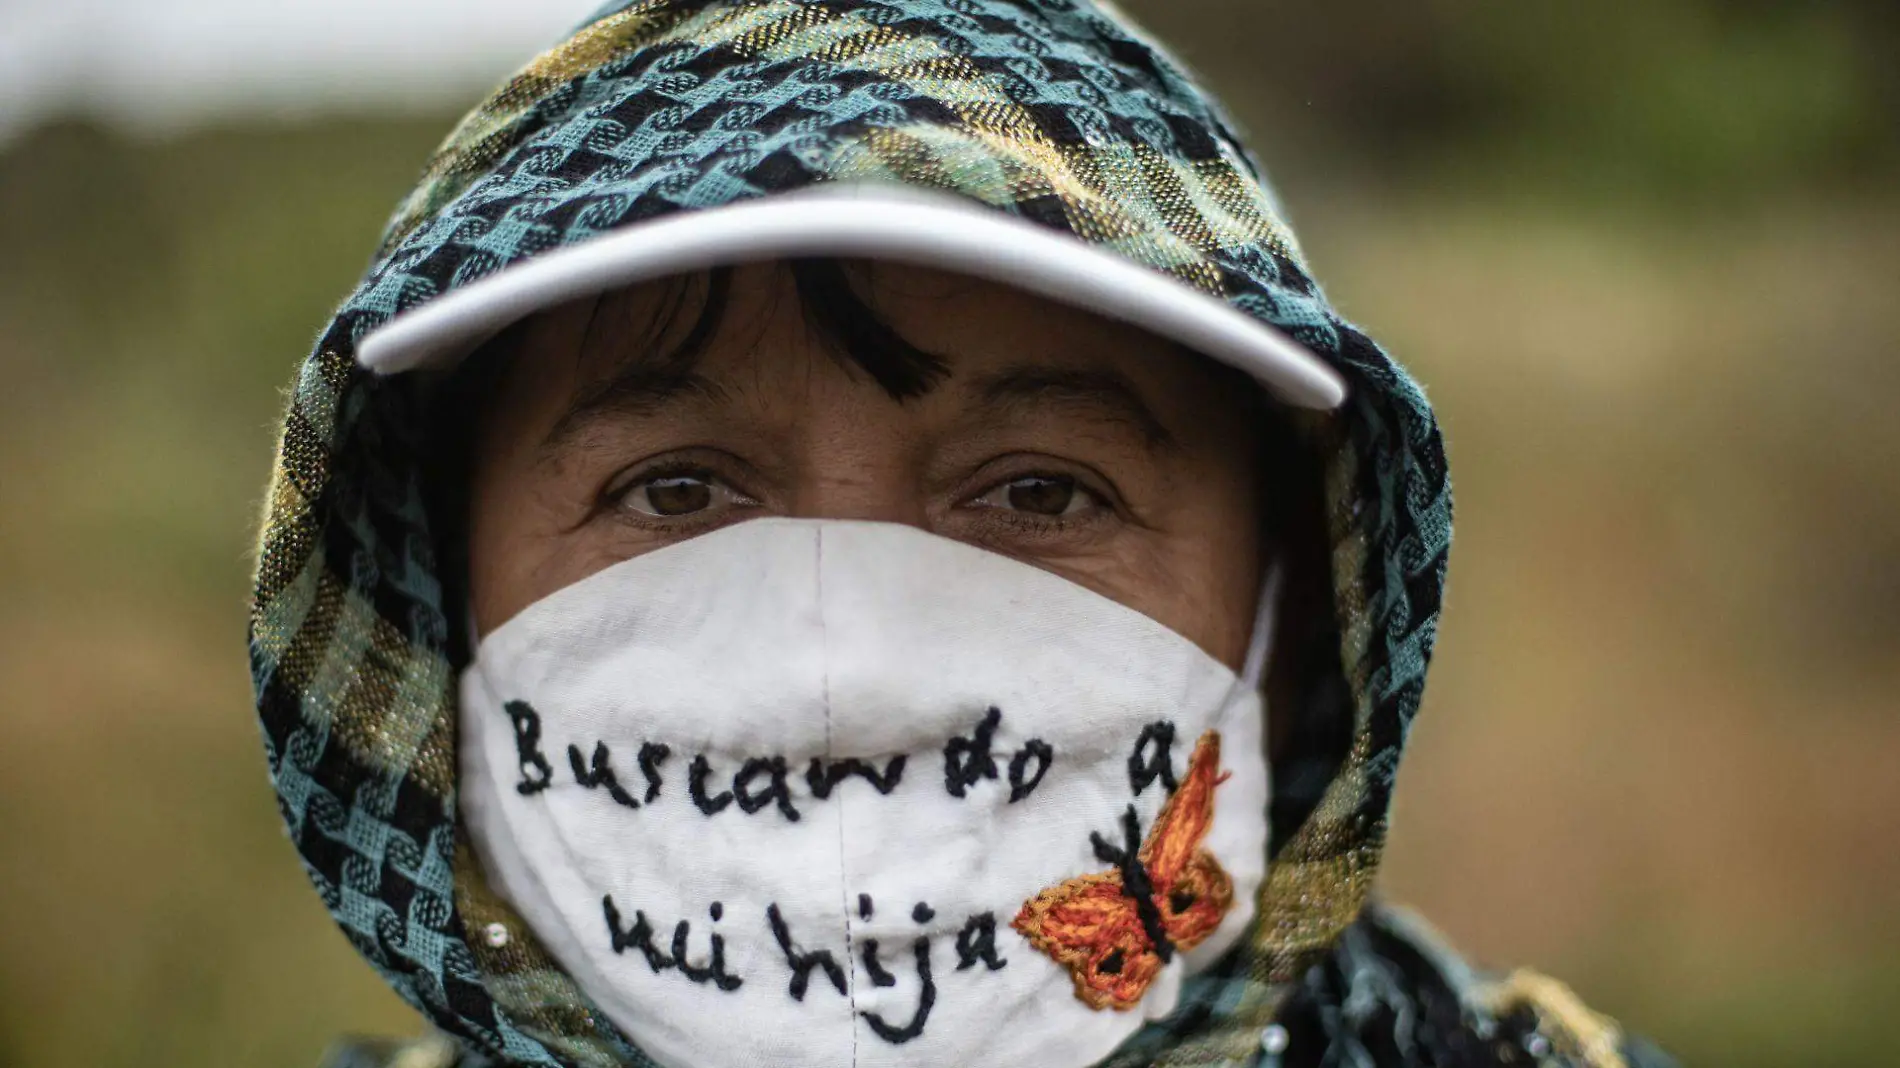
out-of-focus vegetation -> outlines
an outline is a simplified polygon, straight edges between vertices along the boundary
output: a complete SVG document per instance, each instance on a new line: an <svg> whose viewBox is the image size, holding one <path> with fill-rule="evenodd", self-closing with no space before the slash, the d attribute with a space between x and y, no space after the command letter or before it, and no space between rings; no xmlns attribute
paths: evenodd
<svg viewBox="0 0 1900 1068"><path fill-rule="evenodd" d="M1442 0L1348 0L1306 5L1232 0L1145 0L1123 3L1222 91L1278 172L1315 158L1350 159L1352 169L1411 187L1463 188L1691 201L1812 185L1870 185L1890 180L1900 155L1900 6L1888 0L1569 0L1524 4Z"/></svg>
<svg viewBox="0 0 1900 1068"><path fill-rule="evenodd" d="M1441 657L1403 783L1387 885L1485 961L1545 967L1694 1064L1840 1066L1900 1063L1890 1007L1900 1002L1900 656L1900 304L1900 102L1895 4L1632 0L1530 4L1268 5L1232 0L1153 0L1130 5L1223 91L1275 172L1332 295L1421 373L1449 426L1461 521ZM22 1066L305 1065L338 1030L414 1031L419 1025L331 930L278 829L251 723L242 637L251 526L267 471L282 384L371 250L380 221L447 124L362 116L297 127L220 127L153 142L73 121L45 126L0 152L0 693L0 1064Z"/></svg>

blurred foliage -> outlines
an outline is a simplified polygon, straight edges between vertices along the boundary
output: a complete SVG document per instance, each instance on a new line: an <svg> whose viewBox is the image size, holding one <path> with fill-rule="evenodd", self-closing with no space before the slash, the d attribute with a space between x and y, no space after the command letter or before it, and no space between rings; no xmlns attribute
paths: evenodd
<svg viewBox="0 0 1900 1068"><path fill-rule="evenodd" d="M1891 0L1607 0L1487 4L1472 0L1340 0L1325 4L1269 4L1223 0L1125 0L1124 4L1229 98L1244 127L1274 136L1256 145L1273 163L1345 156L1369 173L1504 189L1530 185L1567 194L1663 196L1678 201L1713 195L1723 198L1813 184L1867 184L1890 180L1900 157L1900 7Z"/></svg>
<svg viewBox="0 0 1900 1068"><path fill-rule="evenodd" d="M45 127L0 156L0 514L0 683L10 699L0 722L0 911L15 919L0 927L0 1065L16 1066L308 1065L341 1027L414 1031L417 1020L372 976L330 925L282 834L261 767L243 648L252 522L260 510L284 384L324 318L365 262L381 219L446 123L343 123L309 128L210 130L165 143L141 143L79 123Z"/></svg>
<svg viewBox="0 0 1900 1068"><path fill-rule="evenodd" d="M1896 178L1896 4L1674 0L1271 7L1230 0L1129 4L1226 94L1277 176L1334 298L1419 370L1446 420L1460 490L1459 541L1439 663L1402 786L1388 884L1485 961L1543 966L1695 1064L1840 1066L1900 1062L1885 1010L1900 997L1900 785L1894 691L1900 680L1900 425L1887 411L1900 391L1900 194ZM449 122L368 116L301 125L220 126L157 141L69 121L34 130L0 152L0 691L0 983L0 1064L21 1068L306 1065L338 1030L412 1031L419 1025L334 932L278 829L252 723L242 648L251 526L261 500L284 383L370 252L382 219Z"/></svg>

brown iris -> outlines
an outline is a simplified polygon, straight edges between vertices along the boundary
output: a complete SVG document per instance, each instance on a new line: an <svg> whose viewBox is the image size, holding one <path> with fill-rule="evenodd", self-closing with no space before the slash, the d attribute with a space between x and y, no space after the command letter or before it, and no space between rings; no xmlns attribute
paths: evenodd
<svg viewBox="0 0 1900 1068"><path fill-rule="evenodd" d="M712 487L706 480L689 476L672 476L653 479L645 487L647 501L656 515L673 516L688 514L704 510L712 503Z"/></svg>
<svg viewBox="0 0 1900 1068"><path fill-rule="evenodd" d="M1075 481L1067 477L1031 476L1018 479L1010 483L1007 490L1007 499L1010 507L1020 511L1044 515L1060 515L1067 511L1074 499L1077 489Z"/></svg>

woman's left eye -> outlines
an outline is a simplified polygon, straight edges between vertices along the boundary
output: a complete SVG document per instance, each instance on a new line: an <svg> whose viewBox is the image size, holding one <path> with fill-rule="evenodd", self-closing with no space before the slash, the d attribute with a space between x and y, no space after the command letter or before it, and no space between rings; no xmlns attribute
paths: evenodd
<svg viewBox="0 0 1900 1068"><path fill-rule="evenodd" d="M977 506L999 508L1017 512L1050 517L1070 516L1089 510L1099 504L1098 497L1072 477L1063 475L1028 475L998 484L970 502Z"/></svg>

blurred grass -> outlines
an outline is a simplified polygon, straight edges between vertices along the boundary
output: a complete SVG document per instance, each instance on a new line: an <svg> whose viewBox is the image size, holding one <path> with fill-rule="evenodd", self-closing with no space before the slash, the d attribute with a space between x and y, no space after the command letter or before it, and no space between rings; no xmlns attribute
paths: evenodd
<svg viewBox="0 0 1900 1068"><path fill-rule="evenodd" d="M210 131L165 144L137 143L81 124L50 127L14 145L0 163L0 503L0 688L12 698L0 724L0 913L13 919L0 927L0 1064L26 1066L307 1065L341 1028L414 1031L417 1019L365 969L329 922L281 832L262 770L243 650L251 527L268 473L282 388L323 317L361 268L384 211L441 130L440 123Z"/></svg>
<svg viewBox="0 0 1900 1068"><path fill-rule="evenodd" d="M1501 17L1442 5L1284 13L1315 47L1262 64L1263 14L1211 0L1135 6L1234 99L1282 181L1312 258L1336 300L1421 374L1447 422L1461 508L1439 664L1402 783L1387 885L1486 961L1546 968L1695 1064L1843 1066L1900 1063L1886 1009L1900 1000L1900 719L1894 716L1900 642L1900 360L1900 214L1887 75L1863 62L1887 16L1874 4L1834 22L1769 4L1659 4L1692 42L1651 41L1630 25L1592 33L1576 5ZM304 1065L339 1031L414 1031L419 1025L334 932L280 833L259 757L242 648L251 532L267 471L283 384L369 253L382 218L447 125L447 119L214 128L154 142L71 121L41 128L0 153L0 692L0 997L0 1065ZM1553 34L1575 40L1576 69L1542 72L1523 58Z"/></svg>

